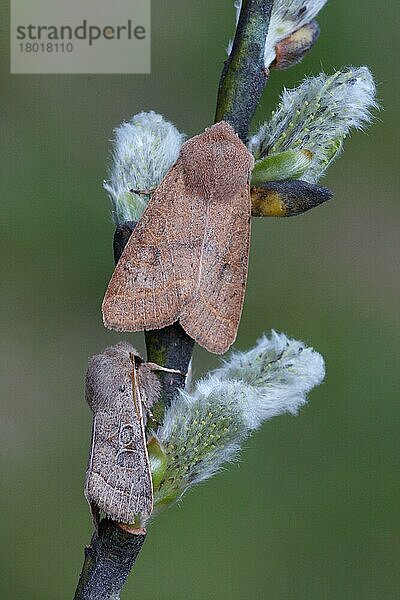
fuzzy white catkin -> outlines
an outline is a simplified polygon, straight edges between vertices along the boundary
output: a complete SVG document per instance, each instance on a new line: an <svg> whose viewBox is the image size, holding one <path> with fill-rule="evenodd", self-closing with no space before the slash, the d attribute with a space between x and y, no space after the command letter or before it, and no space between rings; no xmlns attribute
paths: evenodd
<svg viewBox="0 0 400 600"><path fill-rule="evenodd" d="M109 181L104 182L103 186L108 193L112 204L113 221L118 225L126 221L138 221L148 202L149 195L135 193L130 190L152 190L159 185L169 169L177 159L184 137L173 124L165 120L163 116L151 111L138 113L128 122L123 122L114 132L112 163L109 175Z"/></svg>
<svg viewBox="0 0 400 600"><path fill-rule="evenodd" d="M301 406L306 403L306 395L314 387L322 382L325 373L323 357L300 342L289 339L283 334L272 332L269 338L264 335L253 349L247 352L235 353L218 369L196 384L192 393L181 391L165 415L164 423L156 433L167 456L167 474L165 479L173 482L168 489L155 491L155 504L173 492L179 497L188 487L212 476L222 465L235 457L242 441L261 425L263 421L284 413L296 414Z"/></svg>
<svg viewBox="0 0 400 600"><path fill-rule="evenodd" d="M249 147L256 159L291 149L311 150L313 156L309 167L301 178L311 183L317 182L332 161L339 156L343 141L352 128L361 129L371 121L371 110L377 107L375 99L375 86L372 75L366 66L355 68L349 67L330 76L322 73L315 77L306 78L299 87L291 90L284 90L279 104L269 120L264 123L259 130L250 140Z"/></svg>
<svg viewBox="0 0 400 600"><path fill-rule="evenodd" d="M284 334L272 331L270 338L264 335L252 350L240 353L233 353L229 360L213 374L223 380L241 380L249 386L249 392L241 401L243 414L249 430L257 429L263 421L284 413L297 414L299 408L306 403L306 395L314 387L321 383L325 373L324 362L322 356L311 348L306 347L302 342L288 339Z"/></svg>
<svg viewBox="0 0 400 600"><path fill-rule="evenodd" d="M267 69L276 58L275 45L305 25L311 22L322 8L326 4L327 0L275 0L272 11L266 42L264 54L264 62ZM238 23L242 2L241 0L236 0L234 4L236 11L236 24ZM232 46L231 42L228 49L229 54Z"/></svg>

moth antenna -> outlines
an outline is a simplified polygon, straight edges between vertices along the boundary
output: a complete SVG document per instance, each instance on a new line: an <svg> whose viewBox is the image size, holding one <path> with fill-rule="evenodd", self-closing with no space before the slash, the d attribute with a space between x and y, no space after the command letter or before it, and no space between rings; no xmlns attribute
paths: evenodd
<svg viewBox="0 0 400 600"><path fill-rule="evenodd" d="M184 377L186 377L186 373L184 373L181 371L177 369L167 368L151 362L147 362L146 364L151 370L160 371L171 373L179 374Z"/></svg>

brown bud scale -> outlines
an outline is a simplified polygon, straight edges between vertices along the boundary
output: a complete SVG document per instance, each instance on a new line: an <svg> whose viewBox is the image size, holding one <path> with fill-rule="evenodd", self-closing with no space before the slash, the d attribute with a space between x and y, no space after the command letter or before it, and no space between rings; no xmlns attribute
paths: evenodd
<svg viewBox="0 0 400 600"><path fill-rule="evenodd" d="M275 47L276 58L271 67L278 70L283 70L291 67L301 62L304 56L311 48L319 37L320 29L318 23L315 21L311 21L278 43Z"/></svg>
<svg viewBox="0 0 400 600"><path fill-rule="evenodd" d="M299 215L323 203L332 198L332 193L327 187L322 187L300 180L285 180L277 182L267 182L260 186L251 188L252 210L252 215L256 217L287 217Z"/></svg>

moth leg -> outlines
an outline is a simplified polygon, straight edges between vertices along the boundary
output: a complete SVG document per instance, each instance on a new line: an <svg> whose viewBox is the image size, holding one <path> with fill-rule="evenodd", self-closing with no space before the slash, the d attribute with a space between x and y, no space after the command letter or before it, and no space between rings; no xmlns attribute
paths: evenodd
<svg viewBox="0 0 400 600"><path fill-rule="evenodd" d="M156 189L157 188L152 188L154 189L144 189L142 190L130 189L130 192L133 193L141 195L150 195L154 193Z"/></svg>
<svg viewBox="0 0 400 600"><path fill-rule="evenodd" d="M155 421L154 416L149 405L147 401L146 396L143 396L141 399L142 404L144 409L147 416L154 421Z"/></svg>
<svg viewBox="0 0 400 600"><path fill-rule="evenodd" d="M190 391L192 387L192 378L193 374L192 363L192 358L189 363L189 364L186 376L185 385L185 389L186 391Z"/></svg>
<svg viewBox="0 0 400 600"><path fill-rule="evenodd" d="M100 520L100 511L98 507L95 503L91 502L89 504L93 524L97 532L99 526Z"/></svg>

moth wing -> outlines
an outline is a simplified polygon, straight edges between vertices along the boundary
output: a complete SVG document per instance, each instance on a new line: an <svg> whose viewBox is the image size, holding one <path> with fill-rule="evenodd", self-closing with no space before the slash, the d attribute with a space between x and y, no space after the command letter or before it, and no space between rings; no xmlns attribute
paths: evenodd
<svg viewBox="0 0 400 600"><path fill-rule="evenodd" d="M193 293L198 271L205 224L205 199L199 195L194 197L193 192L187 193L182 165L179 158L153 195L142 217L131 236L114 271L107 289L102 306L103 320L106 327L122 331L134 331L163 328L177 320L184 306Z"/></svg>
<svg viewBox="0 0 400 600"><path fill-rule="evenodd" d="M251 210L250 188L248 183L232 197L225 198L224 203L216 200L210 203L210 221L214 226L206 229L204 240L200 278L197 289L180 316L181 325L190 336L211 352L223 354L235 340L242 310L247 276L250 238Z"/></svg>
<svg viewBox="0 0 400 600"><path fill-rule="evenodd" d="M100 370L92 361L93 369L98 380L94 382L98 397L91 402L92 409L94 413L91 448L85 486L85 495L90 505L95 505L109 517L117 521L130 524L134 522L135 514L150 515L153 507L153 490L142 415L140 397L138 399L139 415L136 411L132 390L131 371L129 355L111 357L104 354L99 356L102 362ZM114 381L117 365L115 359L123 360L125 367L123 377L118 377L118 382Z"/></svg>

